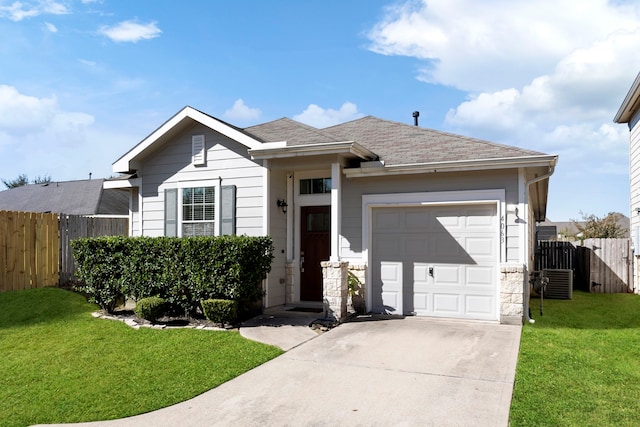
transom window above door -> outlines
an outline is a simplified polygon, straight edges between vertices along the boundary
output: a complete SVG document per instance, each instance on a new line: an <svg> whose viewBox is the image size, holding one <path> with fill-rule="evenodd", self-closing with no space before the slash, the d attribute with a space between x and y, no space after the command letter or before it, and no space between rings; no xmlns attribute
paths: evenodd
<svg viewBox="0 0 640 427"><path fill-rule="evenodd" d="M331 178L314 178L310 179L300 179L300 195L321 194L326 194L331 192Z"/></svg>

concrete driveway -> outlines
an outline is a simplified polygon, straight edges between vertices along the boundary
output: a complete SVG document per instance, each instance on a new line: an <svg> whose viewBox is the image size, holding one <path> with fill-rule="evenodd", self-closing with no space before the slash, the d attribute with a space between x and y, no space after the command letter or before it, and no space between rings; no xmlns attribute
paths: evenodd
<svg viewBox="0 0 640 427"><path fill-rule="evenodd" d="M116 421L81 424L87 426L190 426L197 427L219 425L250 426L378 426L507 426L522 327L478 322L454 321L411 317L402 319L385 319L367 318L344 324L289 351L283 355L191 400L154 412Z"/></svg>

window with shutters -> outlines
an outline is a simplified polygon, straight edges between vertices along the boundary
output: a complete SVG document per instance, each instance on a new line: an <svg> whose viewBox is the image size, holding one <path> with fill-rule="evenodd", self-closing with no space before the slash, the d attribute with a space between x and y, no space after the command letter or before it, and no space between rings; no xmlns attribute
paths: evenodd
<svg viewBox="0 0 640 427"><path fill-rule="evenodd" d="M215 235L215 187L191 187L182 189L182 237Z"/></svg>
<svg viewBox="0 0 640 427"><path fill-rule="evenodd" d="M180 185L176 188L169 188L164 191L165 236L179 236L184 237L235 234L236 230L236 187L232 185L214 186L209 181L194 183L186 186Z"/></svg>

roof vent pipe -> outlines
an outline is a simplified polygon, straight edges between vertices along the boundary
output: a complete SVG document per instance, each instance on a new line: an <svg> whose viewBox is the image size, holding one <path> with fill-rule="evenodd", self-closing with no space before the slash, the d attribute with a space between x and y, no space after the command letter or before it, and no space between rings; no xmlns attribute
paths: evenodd
<svg viewBox="0 0 640 427"><path fill-rule="evenodd" d="M414 119L414 125L417 126L418 126L418 118L420 113L418 112L420 111L414 111L412 114L412 115Z"/></svg>

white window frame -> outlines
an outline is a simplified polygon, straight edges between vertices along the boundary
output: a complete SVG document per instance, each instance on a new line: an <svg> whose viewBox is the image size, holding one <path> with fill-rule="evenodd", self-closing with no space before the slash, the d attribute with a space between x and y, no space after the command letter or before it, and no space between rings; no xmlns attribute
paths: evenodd
<svg viewBox="0 0 640 427"><path fill-rule="evenodd" d="M177 237L183 237L182 229L183 223L183 204L182 199L183 189L187 188L208 187L214 187L214 198L215 202L214 209L214 236L219 236L220 234L221 215L220 211L221 203L221 187L218 179L214 179L210 180L181 181L163 186L159 189L164 193L165 189L178 189L177 212Z"/></svg>

